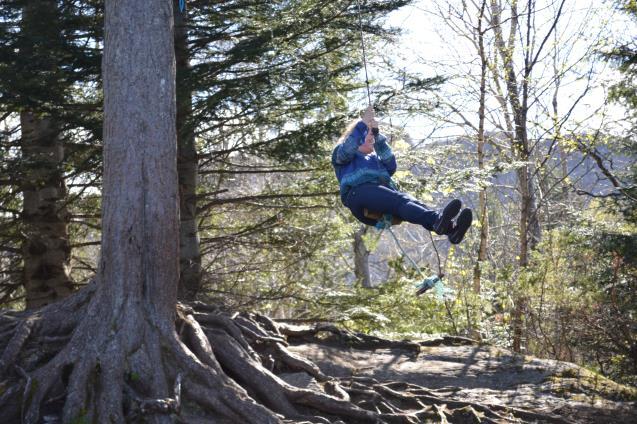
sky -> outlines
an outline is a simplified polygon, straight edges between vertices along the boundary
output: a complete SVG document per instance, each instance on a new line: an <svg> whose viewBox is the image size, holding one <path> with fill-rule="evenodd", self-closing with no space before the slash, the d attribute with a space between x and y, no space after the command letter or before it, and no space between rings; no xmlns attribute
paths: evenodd
<svg viewBox="0 0 637 424"><path fill-rule="evenodd" d="M564 129L578 131L585 127L591 129L607 126L623 117L623 110L618 105L608 105L606 101L606 87L619 76L614 69L606 63L597 59L595 48L601 44L632 36L637 38L637 33L625 16L613 9L610 2L583 0L566 0L556 29L547 40L543 51L551 54L541 55L532 75L533 83L538 89L531 119L537 123L537 137L550 130L553 93L555 89L554 66L563 70L558 95L558 116L568 116ZM392 125L403 126L413 139L446 137L467 134L463 120L477 123L477 82L467 77L479 75L479 63L475 47L470 40L453 30L449 23L462 29L460 19L449 19L460 7L460 0L441 1L418 1L390 15L387 24L404 30L396 46L382 46L377 53L387 56L410 72L425 76L444 75L451 78L436 93L436 100L440 105L452 106L463 114L463 118L444 107L429 116L392 116ZM560 1L537 0L536 5L537 12L534 23L537 28L536 46L548 34ZM497 124L502 122L499 105L494 95L487 95L487 107L491 118L486 129L497 130ZM377 60L369 64L369 79L383 83L384 66ZM477 9L470 0L466 2L471 6L462 18L477 22ZM357 100L364 107L367 98ZM517 59L523 55L518 51Z"/></svg>

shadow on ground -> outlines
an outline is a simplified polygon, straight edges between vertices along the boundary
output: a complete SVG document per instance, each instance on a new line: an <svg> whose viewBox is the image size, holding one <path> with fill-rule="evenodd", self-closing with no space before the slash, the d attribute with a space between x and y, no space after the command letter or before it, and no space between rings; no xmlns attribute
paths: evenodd
<svg viewBox="0 0 637 424"><path fill-rule="evenodd" d="M537 412L554 414L577 423L637 423L637 404L634 390L622 386L570 363L515 355L508 351L485 345L441 346L422 346L419 353L400 349L383 349L367 350L315 343L305 343L291 346L291 350L301 354L317 364L325 374L343 378L354 376L372 377L380 381L401 381L429 388L458 400L470 401L521 408Z"/></svg>

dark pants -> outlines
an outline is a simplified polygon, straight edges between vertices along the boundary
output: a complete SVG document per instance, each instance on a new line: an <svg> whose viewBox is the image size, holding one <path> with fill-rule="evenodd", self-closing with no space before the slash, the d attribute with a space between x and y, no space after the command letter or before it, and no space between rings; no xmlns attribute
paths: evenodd
<svg viewBox="0 0 637 424"><path fill-rule="evenodd" d="M390 214L405 221L421 225L428 230L432 231L434 225L439 217L439 213L431 210L426 206L409 195L378 184L363 184L352 188L342 200L345 206L349 208L355 217L360 221L368 225L375 225L377 221L364 216L364 209L375 212L379 212L383 214Z"/></svg>

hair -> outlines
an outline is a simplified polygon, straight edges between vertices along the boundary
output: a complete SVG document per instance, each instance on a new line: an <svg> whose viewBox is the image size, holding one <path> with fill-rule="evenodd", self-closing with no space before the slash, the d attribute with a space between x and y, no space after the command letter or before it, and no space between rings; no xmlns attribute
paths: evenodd
<svg viewBox="0 0 637 424"><path fill-rule="evenodd" d="M347 138L352 132L355 127L361 120L360 118L357 118L350 122L340 136L337 141L337 144L340 144L346 140Z"/></svg>

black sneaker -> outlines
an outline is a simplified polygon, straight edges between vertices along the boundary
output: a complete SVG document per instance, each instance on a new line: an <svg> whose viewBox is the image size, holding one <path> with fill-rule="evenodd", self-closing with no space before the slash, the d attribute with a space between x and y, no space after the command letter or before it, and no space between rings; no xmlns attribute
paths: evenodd
<svg viewBox="0 0 637 424"><path fill-rule="evenodd" d="M452 220L460 211L462 204L459 199L453 199L446 205L440 214L439 220L435 223L433 228L436 233L440 235L445 235L449 234L452 230Z"/></svg>
<svg viewBox="0 0 637 424"><path fill-rule="evenodd" d="M453 228L448 235L449 241L453 244L457 244L461 242L465 235L467 231L470 227L472 222L472 212L470 208L466 208L461 211Z"/></svg>

